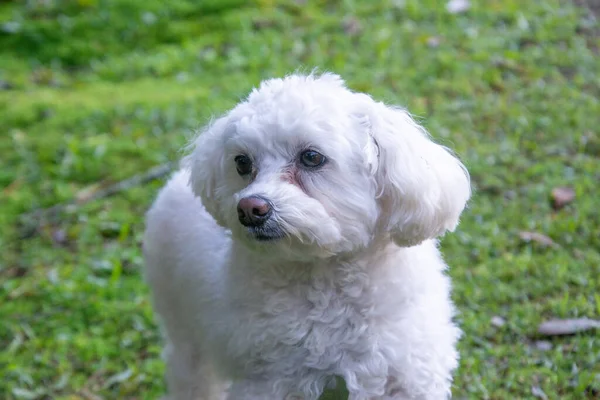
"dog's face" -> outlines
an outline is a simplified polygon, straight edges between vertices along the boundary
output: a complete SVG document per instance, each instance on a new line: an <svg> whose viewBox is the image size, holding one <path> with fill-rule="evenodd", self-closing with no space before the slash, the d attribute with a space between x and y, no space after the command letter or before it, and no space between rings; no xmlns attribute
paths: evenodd
<svg viewBox="0 0 600 400"><path fill-rule="evenodd" d="M459 161L441 147L431 142L404 111L389 108L365 95L351 92L336 75L325 74L321 76L294 76L266 81L243 102L214 122L198 137L190 157L193 189L215 220L232 232L233 237L257 251L265 251L287 259L307 259L354 251L369 245L374 238L387 235L401 246L413 245L454 228L470 194L468 176Z"/></svg>

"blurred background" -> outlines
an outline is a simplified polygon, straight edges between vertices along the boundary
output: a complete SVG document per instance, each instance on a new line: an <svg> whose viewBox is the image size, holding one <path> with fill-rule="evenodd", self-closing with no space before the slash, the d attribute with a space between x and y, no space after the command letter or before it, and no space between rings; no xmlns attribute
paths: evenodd
<svg viewBox="0 0 600 400"><path fill-rule="evenodd" d="M352 89L369 92L380 100L406 106L440 142L456 150L471 172L475 194L457 232L444 238L442 244L454 284L454 295L464 333L460 346L462 358L453 393L459 399L600 399L600 330L591 327L600 314L600 36L598 0L450 0L314 0L2 0L0 12L0 399L155 399L164 391L159 337L142 277L141 241L144 214L192 134L212 117L231 107L262 79L317 67L341 74ZM539 324L555 319L578 319L541 329Z"/></svg>

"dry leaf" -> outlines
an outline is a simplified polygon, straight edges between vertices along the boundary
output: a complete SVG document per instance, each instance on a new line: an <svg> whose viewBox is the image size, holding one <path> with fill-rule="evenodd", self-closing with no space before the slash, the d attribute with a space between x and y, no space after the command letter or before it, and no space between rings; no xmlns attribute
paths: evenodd
<svg viewBox="0 0 600 400"><path fill-rule="evenodd" d="M519 234L520 239L526 242L535 242L544 246L555 246L556 244L551 238L547 236L540 233L535 232L521 231Z"/></svg>
<svg viewBox="0 0 600 400"><path fill-rule="evenodd" d="M359 20L354 17L347 17L349 18L345 18L342 24L344 31L348 36L355 36L361 32L362 28L362 27Z"/></svg>
<svg viewBox="0 0 600 400"><path fill-rule="evenodd" d="M15 190L19 189L22 183L22 182L20 178L17 178L2 190L3 195L8 195L12 194Z"/></svg>
<svg viewBox="0 0 600 400"><path fill-rule="evenodd" d="M582 318L578 319L555 319L544 322L538 327L538 333L549 336L572 335L579 332L595 329L600 329L600 321L586 318Z"/></svg>
<svg viewBox="0 0 600 400"><path fill-rule="evenodd" d="M469 0L451 0L447 3L446 8L448 12L454 14L461 13L466 11L471 8L470 7L471 5Z"/></svg>
<svg viewBox="0 0 600 400"><path fill-rule="evenodd" d="M567 187L557 187L552 190L551 194L552 204L554 209L557 210L562 208L573 201L575 198L575 192L573 188Z"/></svg>

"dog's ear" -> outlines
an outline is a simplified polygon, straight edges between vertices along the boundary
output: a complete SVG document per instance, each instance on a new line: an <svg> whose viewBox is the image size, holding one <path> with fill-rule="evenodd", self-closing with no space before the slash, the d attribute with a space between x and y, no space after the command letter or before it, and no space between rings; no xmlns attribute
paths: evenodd
<svg viewBox="0 0 600 400"><path fill-rule="evenodd" d="M228 117L221 117L207 125L190 145L189 148L190 153L184 160L184 166L190 169L190 184L195 195L200 198L204 207L215 219L219 224L223 225L218 201L220 188L218 182L223 180L222 174L224 169L223 137L227 126Z"/></svg>
<svg viewBox="0 0 600 400"><path fill-rule="evenodd" d="M380 196L381 217L380 221L390 234L393 241L401 246L410 246L418 244L427 239L437 237L447 231L453 231L458 223L459 217L471 194L469 174L463 164L444 147L433 142L423 128L418 125L405 110L391 107L370 100L369 108L369 127L379 152L377 169L375 173Z"/></svg>

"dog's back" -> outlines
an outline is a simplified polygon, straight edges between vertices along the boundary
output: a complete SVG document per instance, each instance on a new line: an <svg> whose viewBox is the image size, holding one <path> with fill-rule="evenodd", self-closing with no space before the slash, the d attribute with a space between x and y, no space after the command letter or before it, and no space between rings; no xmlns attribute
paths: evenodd
<svg viewBox="0 0 600 400"><path fill-rule="evenodd" d="M189 171L183 170L176 172L159 194L147 216L146 231L144 239L144 256L146 260L146 278L153 291L156 308L162 319L176 319L175 324L165 324L169 326L186 325L190 315L177 315L178 311L184 314L188 311L185 303L192 301L199 305L217 296L218 287L213 284L219 281L225 252L229 244L229 238L226 233L205 210L201 202L193 193L189 185ZM169 332L169 336L178 334L175 332ZM187 329L182 326L181 332ZM193 298L196 295L203 298Z"/></svg>

